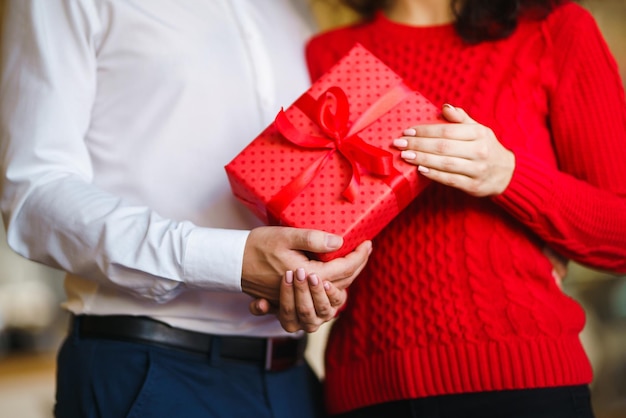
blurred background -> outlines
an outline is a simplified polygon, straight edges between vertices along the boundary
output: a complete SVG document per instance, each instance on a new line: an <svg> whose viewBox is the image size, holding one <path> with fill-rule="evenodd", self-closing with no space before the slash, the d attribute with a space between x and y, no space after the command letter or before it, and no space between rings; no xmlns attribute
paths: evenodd
<svg viewBox="0 0 626 418"><path fill-rule="evenodd" d="M6 239L3 228L0 232L0 418L51 418L54 399L55 352L67 328L67 317L58 307L63 298L62 273L25 260L14 254L6 245ZM587 269L572 263L564 285L565 291L581 303L587 312L587 325L581 337L594 367L595 379L592 385L593 402L597 418L626 418L626 276L617 276ZM580 3L593 13L620 67L622 80L626 80L626 0L585 0ZM355 16L333 2L325 0L312 0L313 12L322 30L349 23ZM307 356L317 372L323 376L322 355L328 326L313 335Z"/></svg>

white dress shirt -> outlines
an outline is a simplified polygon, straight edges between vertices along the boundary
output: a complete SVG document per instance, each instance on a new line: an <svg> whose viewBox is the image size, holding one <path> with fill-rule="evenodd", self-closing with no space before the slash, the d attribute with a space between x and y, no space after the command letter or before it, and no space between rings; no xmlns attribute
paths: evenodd
<svg viewBox="0 0 626 418"><path fill-rule="evenodd" d="M65 307L75 313L148 315L183 328L220 334L279 335L284 333L274 316L254 317L247 311L251 298L240 291L243 250L249 229L259 224L231 194L223 166L272 121L281 106L289 106L309 85L304 58L304 43L313 29L303 0L8 0L2 38L3 48L0 88L0 155L3 174L1 207L10 247L27 258L67 271Z"/></svg>

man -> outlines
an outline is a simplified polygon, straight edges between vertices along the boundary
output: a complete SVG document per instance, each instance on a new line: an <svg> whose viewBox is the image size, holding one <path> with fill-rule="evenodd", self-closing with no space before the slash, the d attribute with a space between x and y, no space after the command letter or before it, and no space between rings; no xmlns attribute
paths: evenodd
<svg viewBox="0 0 626 418"><path fill-rule="evenodd" d="M273 119L278 109L291 103L308 85L302 48L311 31L304 4L295 0L80 0L6 0L3 5L0 135L2 172L1 207L9 245L24 257L67 271L65 308L73 314L71 330L59 353L56 417L100 416L185 417L203 416L310 417L318 415L317 380L302 360L303 332L290 335L281 328L281 322L294 325L293 311L276 316L252 316L247 308L255 297L278 304L282 273L301 267L335 283L327 292L334 311L345 299L344 289L365 265L371 246L366 242L348 256L326 263L310 261L304 253L332 251L341 245L341 238L318 231L261 226L232 198L223 167ZM307 318L299 327L311 331L325 318ZM310 292L326 295L313 278Z"/></svg>

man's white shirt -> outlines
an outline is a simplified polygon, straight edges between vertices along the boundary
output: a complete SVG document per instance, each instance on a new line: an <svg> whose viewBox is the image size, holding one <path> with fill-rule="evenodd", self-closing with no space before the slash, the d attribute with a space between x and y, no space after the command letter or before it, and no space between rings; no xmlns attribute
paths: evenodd
<svg viewBox="0 0 626 418"><path fill-rule="evenodd" d="M6 0L7 24L3 31L0 127L0 162L7 176L3 179L1 206L10 247L26 257L69 272L65 284L68 297L65 307L75 313L148 315L180 327L210 333L268 336L284 334L274 316L256 317L248 314L249 297L241 292L241 271L244 245L249 229L260 224L231 194L223 166L272 121L281 106L288 107L309 86L304 57L304 43L314 29L303 0Z"/></svg>

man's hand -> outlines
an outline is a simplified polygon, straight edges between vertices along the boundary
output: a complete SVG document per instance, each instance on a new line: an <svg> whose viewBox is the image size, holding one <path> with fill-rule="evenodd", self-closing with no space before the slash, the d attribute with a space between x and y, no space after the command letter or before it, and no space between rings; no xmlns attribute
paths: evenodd
<svg viewBox="0 0 626 418"><path fill-rule="evenodd" d="M349 286L364 267L371 251L371 241L365 241L350 254L327 262L312 260L306 256L306 252L321 253L334 251L340 248L343 243L342 237L321 231L286 227L260 227L251 231L245 246L242 276L242 288L244 292L256 298L264 298L272 305L279 306L281 279L286 271L294 271L298 268L302 268L306 271L313 272L331 282L339 289L344 289Z"/></svg>

